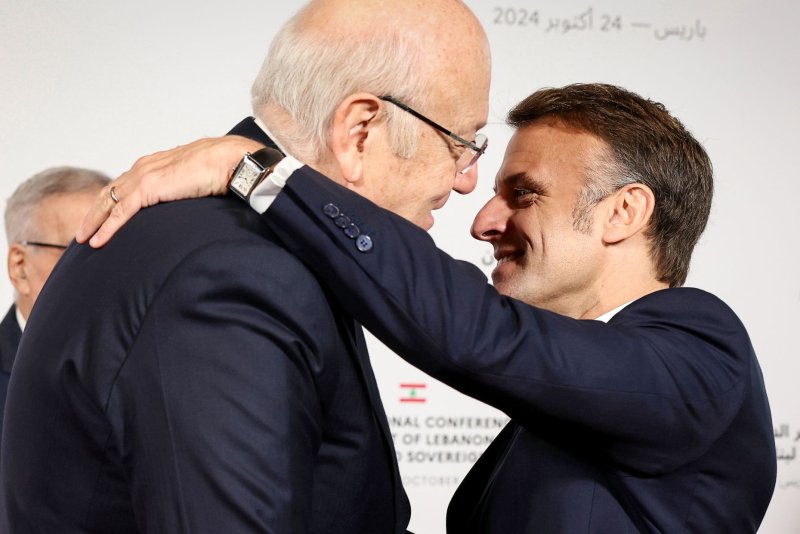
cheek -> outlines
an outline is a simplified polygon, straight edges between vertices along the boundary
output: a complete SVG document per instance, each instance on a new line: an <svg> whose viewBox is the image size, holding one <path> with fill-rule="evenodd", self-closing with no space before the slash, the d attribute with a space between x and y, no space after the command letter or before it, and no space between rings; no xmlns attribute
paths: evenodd
<svg viewBox="0 0 800 534"><path fill-rule="evenodd" d="M418 167L410 174L402 177L400 196L421 202L429 209L431 202L435 201L446 195L452 189L455 176L452 168L438 162L438 165L434 164L430 164Z"/></svg>
<svg viewBox="0 0 800 534"><path fill-rule="evenodd" d="M456 164L448 152L441 153L443 152L432 152L418 159L418 168L421 175L430 188L451 189L455 179L456 169Z"/></svg>
<svg viewBox="0 0 800 534"><path fill-rule="evenodd" d="M30 277L29 282L30 293L30 297L35 301L38 297L46 281L46 277L42 277L38 272L36 275Z"/></svg>
<svg viewBox="0 0 800 534"><path fill-rule="evenodd" d="M55 266L57 259L44 259L44 258L35 262L32 268L29 272L30 282L35 293L38 294L44 284Z"/></svg>
<svg viewBox="0 0 800 534"><path fill-rule="evenodd" d="M562 214L550 214L545 211L538 211L538 216L536 221L538 232L544 245L553 252L565 253L573 248L574 243L580 241L584 236L574 229L571 216L567 216Z"/></svg>

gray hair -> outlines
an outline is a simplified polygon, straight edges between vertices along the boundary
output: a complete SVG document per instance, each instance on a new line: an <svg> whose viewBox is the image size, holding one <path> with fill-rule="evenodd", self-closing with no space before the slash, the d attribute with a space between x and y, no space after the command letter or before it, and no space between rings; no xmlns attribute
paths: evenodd
<svg viewBox="0 0 800 534"><path fill-rule="evenodd" d="M79 193L101 188L110 182L109 177L97 171L81 168L64 166L46 169L21 183L7 201L4 217L6 234L9 245L22 239L31 238L25 234L36 231L36 211L43 200L54 195Z"/></svg>
<svg viewBox="0 0 800 534"><path fill-rule="evenodd" d="M425 94L425 79L420 44L406 30L392 29L356 37L347 33L335 35L304 31L302 20L308 6L292 18L276 35L251 91L253 111L260 119L265 106L274 105L288 112L295 124L294 131L281 130L281 141L296 151L311 151L310 157L319 158L330 141L329 134L336 108L348 95L358 92L368 92L377 96L391 95L413 106L419 95ZM415 118L394 106L385 106L393 152L400 157L409 158L415 153L419 126Z"/></svg>

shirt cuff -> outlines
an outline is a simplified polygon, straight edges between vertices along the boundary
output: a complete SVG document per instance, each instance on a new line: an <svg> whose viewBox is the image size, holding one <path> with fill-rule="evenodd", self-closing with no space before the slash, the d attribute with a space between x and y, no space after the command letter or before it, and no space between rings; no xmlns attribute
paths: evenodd
<svg viewBox="0 0 800 534"><path fill-rule="evenodd" d="M284 186L289 176L304 165L294 158L287 155L275 167L272 173L257 186L251 194L249 201L251 207L260 214L263 214L269 207Z"/></svg>

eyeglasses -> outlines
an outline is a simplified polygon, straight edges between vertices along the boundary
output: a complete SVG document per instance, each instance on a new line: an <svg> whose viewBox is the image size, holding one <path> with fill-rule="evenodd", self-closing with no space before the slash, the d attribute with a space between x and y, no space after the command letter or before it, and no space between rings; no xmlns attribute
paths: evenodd
<svg viewBox="0 0 800 534"><path fill-rule="evenodd" d="M393 97L388 95L378 96L382 100L389 102L409 113L455 141L465 149L462 153L456 163L458 172L465 175L477 162L480 157L486 150L488 143L488 138L483 134L477 133L474 142L469 142Z"/></svg>
<svg viewBox="0 0 800 534"><path fill-rule="evenodd" d="M63 251L69 247L67 245L63 245L47 243L34 241L23 240L19 243L25 246L32 246L50 248L57 249Z"/></svg>

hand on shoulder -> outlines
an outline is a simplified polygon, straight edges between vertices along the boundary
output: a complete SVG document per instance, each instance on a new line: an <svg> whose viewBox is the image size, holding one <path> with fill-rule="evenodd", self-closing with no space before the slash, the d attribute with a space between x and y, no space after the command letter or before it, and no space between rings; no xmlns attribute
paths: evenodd
<svg viewBox="0 0 800 534"><path fill-rule="evenodd" d="M121 175L99 193L94 205L86 216L75 237L79 243L89 242L92 247L99 248L106 244L117 231L142 208L169 201L225 194L232 170L246 152L254 152L264 146L244 137L232 136L206 138L168 150L139 158L130 169Z"/></svg>

